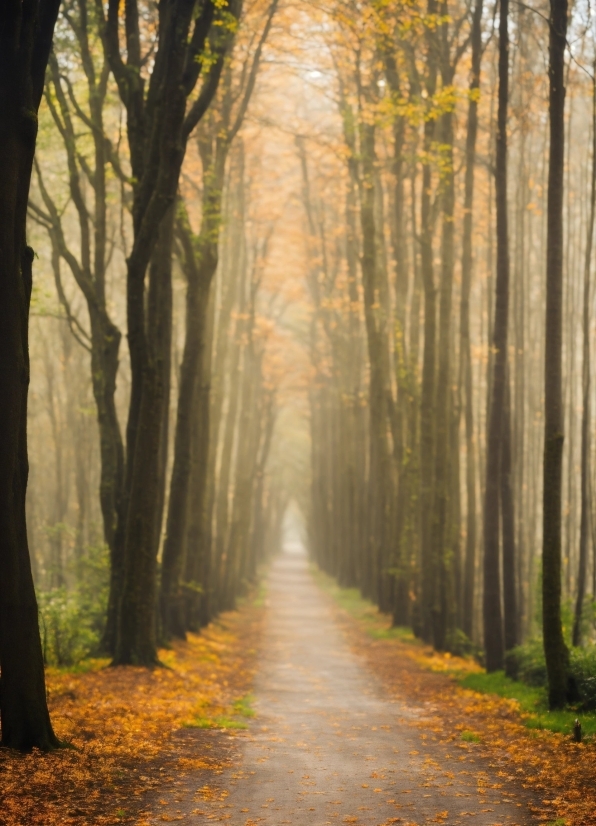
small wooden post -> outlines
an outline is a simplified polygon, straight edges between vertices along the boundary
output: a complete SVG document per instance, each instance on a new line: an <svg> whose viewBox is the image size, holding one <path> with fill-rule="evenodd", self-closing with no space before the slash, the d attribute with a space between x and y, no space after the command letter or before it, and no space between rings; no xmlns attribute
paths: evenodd
<svg viewBox="0 0 596 826"><path fill-rule="evenodd" d="M573 738L576 743L581 743L582 739L582 729L580 720L576 719L574 723L573 730Z"/></svg>

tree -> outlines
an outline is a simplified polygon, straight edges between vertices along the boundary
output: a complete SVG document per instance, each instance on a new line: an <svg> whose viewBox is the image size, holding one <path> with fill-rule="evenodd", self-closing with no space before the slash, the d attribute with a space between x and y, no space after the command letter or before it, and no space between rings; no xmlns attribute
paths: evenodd
<svg viewBox="0 0 596 826"><path fill-rule="evenodd" d="M486 476L484 512L484 630L487 671L493 671L503 667L504 651L501 599L501 579L499 518L501 509L500 492L500 469L503 439L504 411L506 401L508 316L509 308L509 254L507 202L507 123L509 71L508 0L501 0L499 24L499 74L495 180L497 215L497 263L493 336L493 361L487 441Z"/></svg>
<svg viewBox="0 0 596 826"><path fill-rule="evenodd" d="M37 132L37 116L58 8L59 0L9 0L0 7L0 216L0 387L0 564L0 666L2 673L0 708L3 745L24 750L36 747L47 750L58 746L47 710L43 661L27 536L25 501L28 473L27 434L27 399L29 379L28 324L34 254L26 239L27 204Z"/></svg>
<svg viewBox="0 0 596 826"><path fill-rule="evenodd" d="M551 0L549 22L549 99L550 135L547 207L546 295L546 329L544 373L545 421L543 469L543 624L544 648L547 668L550 708L558 708L565 704L568 694L568 652L563 636L561 616L561 534L563 446L564 434L562 385L563 241L563 211L565 148L565 57L568 5L567 0Z"/></svg>
<svg viewBox="0 0 596 826"><path fill-rule="evenodd" d="M109 164L122 185L128 182L104 126L104 111L108 94L109 66L104 54L98 61L93 36L97 26L95 7L89 9L87 0L71 0L63 7L64 33L58 44L64 47L50 57L50 69L46 87L46 102L63 143L67 161L70 200L75 205L80 237L80 253L69 242L63 211L46 185L43 164L36 164L39 191L43 206L30 202L31 217L46 228L52 243L52 262L57 293L71 331L76 339L90 354L90 368L100 440L101 470L99 495L102 513L104 539L110 551L111 599L115 604L122 575L122 556L117 547L116 532L124 478L124 449L115 401L121 333L111 317L106 296L108 262L111 256L108 226ZM73 311L64 286L60 267L64 260L86 302L89 324L82 323ZM116 605L112 604L108 613L110 620L105 627L103 647L110 652L114 644ZM86 82L86 101L81 100L82 95L70 76L73 65L82 66ZM87 159L85 150L86 128L91 133L92 159ZM71 59L73 46L76 51L76 60ZM91 199L86 194L91 189Z"/></svg>
<svg viewBox="0 0 596 826"><path fill-rule="evenodd" d="M591 512L590 500L591 410L590 398L591 391L590 326L591 275L594 227L596 216L596 59L593 64L592 87L592 159L589 214L586 232L586 243L584 263L583 303L582 392L581 451L581 503L577 591L572 638L573 645L578 646L581 642L581 627L587 575Z"/></svg>
<svg viewBox="0 0 596 826"><path fill-rule="evenodd" d="M473 12L471 39L472 50L466 142L463 234L462 243L462 279L460 309L460 390L465 396L464 411L466 446L466 537L462 600L462 630L472 639L473 629L477 530L476 525L476 455L474 441L474 423L470 319L470 297L473 265L472 240L476 147L478 128L478 93L480 86L480 75L482 51L482 20L483 0L477 0Z"/></svg>
<svg viewBox="0 0 596 826"><path fill-rule="evenodd" d="M142 49L146 35L137 0L131 0L125 8L126 61L120 51L121 12L119 0L110 0L105 18L102 1L97 0L105 51L127 113L128 140L133 181L132 217L134 241L127 263L127 314L131 372L131 396L126 434L126 470L116 538L122 558L122 582L115 602L118 608L114 663L151 665L157 661L155 619L157 554L160 530L165 464L163 460L165 421L168 405L171 328L171 262L175 198L188 138L205 113L216 92L227 50L242 7L236 0L222 5L211 1L177 0L169 4L160 4L157 11L157 52L152 58L153 44L143 56ZM205 66L204 80L198 95L193 94ZM151 75L146 78L146 61L151 60Z"/></svg>
<svg viewBox="0 0 596 826"><path fill-rule="evenodd" d="M220 105L213 108L213 116L198 140L203 170L202 222L199 235L191 241L185 236L185 255L187 279L186 334L181 370L174 450L174 458L163 554L160 599L163 633L166 639L172 634L183 637L186 629L181 609L180 579L184 563L184 541L186 533L189 487L191 472L191 442L193 409L197 386L202 385L201 368L205 346L205 328L211 283L217 267L224 177L226 162L231 145L243 122L256 81L262 52L277 6L277 0L271 0L265 24L250 64L242 67L240 89L232 89L232 69L228 66L223 80ZM240 99L236 111L232 111L232 99ZM180 229L186 234L189 226L188 219ZM202 467L206 474L207 463Z"/></svg>

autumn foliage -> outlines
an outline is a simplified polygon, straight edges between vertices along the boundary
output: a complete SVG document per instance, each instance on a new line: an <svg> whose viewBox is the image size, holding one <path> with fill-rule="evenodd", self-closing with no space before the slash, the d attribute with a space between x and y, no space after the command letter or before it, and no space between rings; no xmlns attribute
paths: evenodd
<svg viewBox="0 0 596 826"><path fill-rule="evenodd" d="M153 670L131 667L108 668L106 661L92 661L90 671L79 673L49 669L47 676L50 709L56 731L65 747L46 755L35 752L24 756L7 750L0 753L0 769L2 781L0 823L7 826L38 826L143 823L142 811L153 788L164 788L186 774L199 771L218 772L227 759L206 743L199 754L181 746L175 735L187 726L217 726L222 714L234 719L234 703L249 693L261 611L247 604L240 613L228 614L203 632L160 652L162 666Z"/></svg>

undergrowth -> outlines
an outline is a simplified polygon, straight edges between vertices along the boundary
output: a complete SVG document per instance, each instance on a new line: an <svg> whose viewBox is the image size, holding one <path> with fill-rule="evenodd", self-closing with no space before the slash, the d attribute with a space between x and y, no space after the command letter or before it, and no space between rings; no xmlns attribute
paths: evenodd
<svg viewBox="0 0 596 826"><path fill-rule="evenodd" d="M458 683L463 687L484 694L490 694L517 701L525 726L531 729L544 730L567 734L571 732L576 718L580 718L584 737L594 737L596 733L596 713L592 712L581 713L576 709L548 710L547 693L545 687L529 686L522 682L508 678L502 670L488 674L484 672L470 673L457 676Z"/></svg>

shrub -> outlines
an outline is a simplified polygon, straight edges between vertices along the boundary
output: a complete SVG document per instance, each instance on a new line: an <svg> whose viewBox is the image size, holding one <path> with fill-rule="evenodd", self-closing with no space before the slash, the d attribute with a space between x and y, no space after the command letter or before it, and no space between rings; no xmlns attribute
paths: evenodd
<svg viewBox="0 0 596 826"><path fill-rule="evenodd" d="M96 647L99 639L97 633L92 630L89 618L82 614L77 592L71 594L64 588L59 588L40 594L39 599L41 633L45 662L50 665L65 666L77 664Z"/></svg>
<svg viewBox="0 0 596 826"><path fill-rule="evenodd" d="M476 644L460 629L454 629L448 633L446 641L446 650L450 653L456 656L466 657L470 656L478 659L481 652Z"/></svg>
<svg viewBox="0 0 596 826"><path fill-rule="evenodd" d="M543 648L542 638L535 638L511 650L506 656L506 673L512 678L531 686L540 687L546 686L547 682L546 665Z"/></svg>
<svg viewBox="0 0 596 826"><path fill-rule="evenodd" d="M45 661L47 665L66 666L75 665L85 658L97 652L106 616L109 576L108 550L104 545L89 546L76 564L76 586L70 590L62 587L38 594L40 629Z"/></svg>
<svg viewBox="0 0 596 826"><path fill-rule="evenodd" d="M547 673L542 640L537 638L517 647L507 654L507 672L509 676L530 686L539 687L547 687ZM581 709L586 710L596 709L596 646L591 646L584 648L571 648L570 653L570 668Z"/></svg>
<svg viewBox="0 0 596 826"><path fill-rule="evenodd" d="M591 710L596 709L596 647L592 646L585 648L575 648L571 650L570 657L571 671L575 681L580 700L581 708L585 710Z"/></svg>

